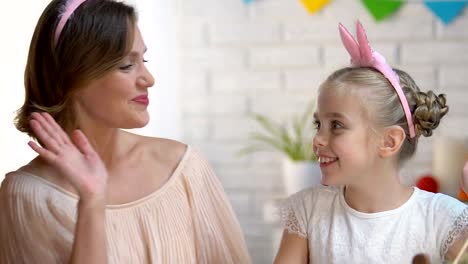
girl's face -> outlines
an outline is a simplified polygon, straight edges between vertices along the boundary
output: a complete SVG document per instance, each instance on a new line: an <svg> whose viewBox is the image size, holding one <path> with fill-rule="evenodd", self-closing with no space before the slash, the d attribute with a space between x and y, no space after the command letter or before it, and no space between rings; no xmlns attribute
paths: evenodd
<svg viewBox="0 0 468 264"><path fill-rule="evenodd" d="M92 82L77 93L76 100L76 105L78 125L84 125L82 122L102 125L108 127L129 129L143 127L149 122L149 115L147 109L149 103L148 96L148 88L154 85L154 81L153 77L147 69L144 63L144 54L147 49L137 26L135 30L134 42L131 51L123 60L119 68Z"/></svg>
<svg viewBox="0 0 468 264"><path fill-rule="evenodd" d="M374 139L375 137L360 101L357 95L345 92L338 93L330 89L323 89L319 94L318 98L317 111L314 115L316 120L317 132L314 138L313 143L314 150L319 158L322 175L322 184L329 185L341 185L358 183L360 179L372 172L371 168L373 163L377 157L377 146ZM345 90L352 87L344 87Z"/></svg>

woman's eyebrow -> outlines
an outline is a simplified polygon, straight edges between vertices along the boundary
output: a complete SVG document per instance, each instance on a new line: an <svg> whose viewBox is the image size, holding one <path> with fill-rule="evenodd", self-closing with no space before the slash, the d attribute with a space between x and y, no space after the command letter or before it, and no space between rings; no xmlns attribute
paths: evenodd
<svg viewBox="0 0 468 264"><path fill-rule="evenodd" d="M127 55L130 57L138 57L140 54L140 52L136 51L132 51ZM147 51L147 47L145 47L142 53L143 54L145 54Z"/></svg>

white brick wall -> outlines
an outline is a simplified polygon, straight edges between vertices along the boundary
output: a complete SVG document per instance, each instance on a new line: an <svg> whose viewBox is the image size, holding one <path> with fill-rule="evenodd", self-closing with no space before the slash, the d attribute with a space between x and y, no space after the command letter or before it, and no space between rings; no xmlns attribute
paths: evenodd
<svg viewBox="0 0 468 264"><path fill-rule="evenodd" d="M279 24L272 21L263 22L253 21L241 22L235 21L233 22L226 22L213 24L209 26L209 40L214 45L249 45L262 43L266 44L280 41L280 31Z"/></svg>
<svg viewBox="0 0 468 264"><path fill-rule="evenodd" d="M338 22L342 22L352 30L357 19L363 22L373 47L384 55L391 64L409 72L424 91L429 89L448 93L448 101L451 108L450 113L443 121L434 136L447 135L467 138L468 118L467 99L468 91L468 9L451 25L444 27L422 3L408 3L392 18L380 23L375 23L360 1L335 0L315 15L309 15L298 0L258 0L247 6L240 0L177 0L180 77L179 91L182 109L184 139L202 151L212 163L230 198L243 226L254 263L271 263L273 253L271 247L272 226L262 220L262 209L265 201L282 194L280 155L276 153L257 154L246 157L237 157L237 151L245 144L248 133L258 128L247 116L255 111L283 120L292 113L302 111L305 105L314 98L316 89L328 74L339 67L347 65L349 59L340 41L337 29ZM419 174L430 172L432 157L432 138L421 139L418 155L403 169L402 176L406 182L414 182Z"/></svg>
<svg viewBox="0 0 468 264"><path fill-rule="evenodd" d="M248 62L250 67L257 69L286 68L291 67L312 66L320 63L319 58L320 60L319 53L320 49L316 46L311 45L295 46L287 46L279 45L274 47L268 47L254 48L250 49Z"/></svg>

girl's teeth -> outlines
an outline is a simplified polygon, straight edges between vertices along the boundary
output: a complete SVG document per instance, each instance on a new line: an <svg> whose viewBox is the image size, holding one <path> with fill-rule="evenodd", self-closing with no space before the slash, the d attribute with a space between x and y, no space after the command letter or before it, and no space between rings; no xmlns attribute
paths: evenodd
<svg viewBox="0 0 468 264"><path fill-rule="evenodd" d="M319 157L318 159L319 163L329 163L337 160L337 158L331 158L323 157Z"/></svg>

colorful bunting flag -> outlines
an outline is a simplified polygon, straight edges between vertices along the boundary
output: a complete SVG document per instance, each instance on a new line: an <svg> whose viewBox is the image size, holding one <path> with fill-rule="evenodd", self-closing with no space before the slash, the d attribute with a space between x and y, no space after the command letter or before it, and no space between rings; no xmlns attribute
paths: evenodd
<svg viewBox="0 0 468 264"><path fill-rule="evenodd" d="M331 1L329 0L301 0L302 3L308 11L308 12L312 14L316 12L322 8Z"/></svg>
<svg viewBox="0 0 468 264"><path fill-rule="evenodd" d="M424 4L446 25L452 22L462 11L467 3L467 0L453 1L440 1L428 0L424 0Z"/></svg>
<svg viewBox="0 0 468 264"><path fill-rule="evenodd" d="M376 21L381 21L394 13L402 6L403 2L402 0L387 1L379 0L362 0L362 1L364 5L369 11Z"/></svg>
<svg viewBox="0 0 468 264"><path fill-rule="evenodd" d="M424 3L429 10L433 13L446 25L452 22L463 10L468 3L468 0L423 0ZM393 14L398 11L407 0L361 0L363 4L378 23ZM332 0L300 0L309 13L314 14L328 4ZM250 4L256 0L243 0L245 4Z"/></svg>

